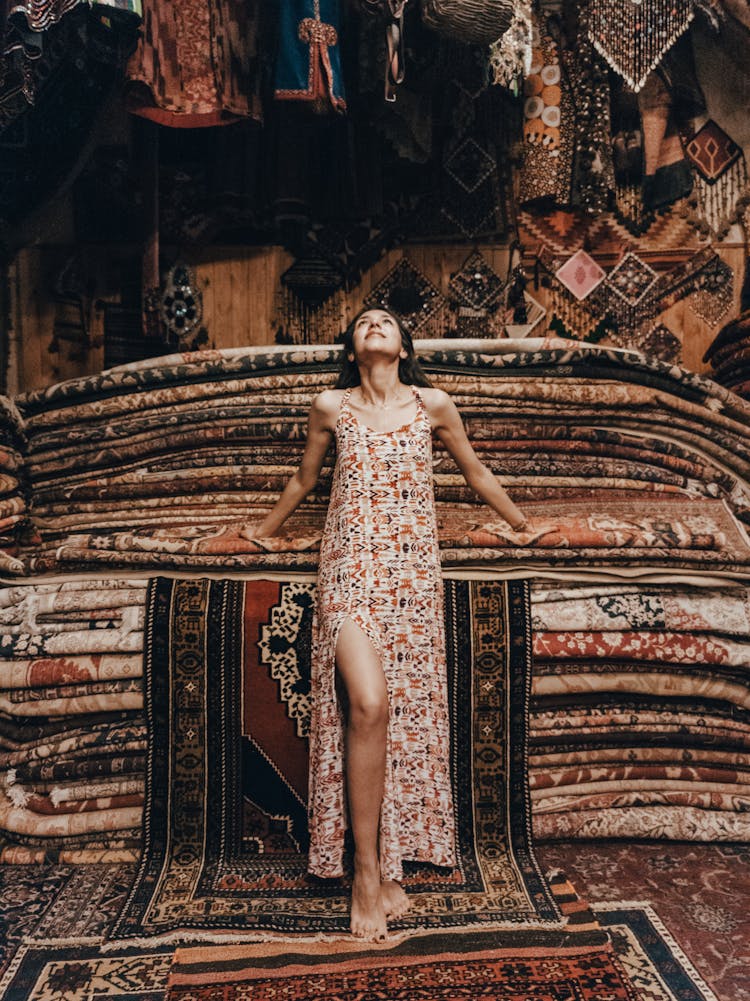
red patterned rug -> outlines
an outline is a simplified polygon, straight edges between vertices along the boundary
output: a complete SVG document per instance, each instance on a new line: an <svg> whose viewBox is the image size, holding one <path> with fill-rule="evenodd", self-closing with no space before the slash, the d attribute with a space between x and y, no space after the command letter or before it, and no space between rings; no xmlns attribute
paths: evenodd
<svg viewBox="0 0 750 1001"><path fill-rule="evenodd" d="M324 948L321 943L291 947L235 946L220 948L177 949L170 974L166 1001L310 1001L315 998L330 1001L525 1001L635 1001L641 997L610 947L560 946L547 941L525 946L519 942L505 945L496 932L430 934L386 948L339 942Z"/></svg>
<svg viewBox="0 0 750 1001"><path fill-rule="evenodd" d="M311 629L314 584L301 581L156 579L149 586L144 665L149 738L144 816L144 851L131 887L110 933L112 939L136 943L220 939L237 933L247 939L347 933L349 925L348 880L320 880L306 873L306 791ZM413 909L396 923L400 932L508 925L562 927L561 912L531 850L527 765L527 724L530 681L530 608L527 582L446 580L445 617L451 730L450 759L457 821L457 866L446 868L408 862L404 881Z"/></svg>
<svg viewBox="0 0 750 1001"><path fill-rule="evenodd" d="M612 943L587 904L579 898L566 878L560 874L551 878L551 889L567 922L564 928L470 929L423 932L377 944L333 937L208 947L202 946L176 949L168 978L167 1001L313 1001L480 1001L642 1001Z"/></svg>
<svg viewBox="0 0 750 1001"><path fill-rule="evenodd" d="M257 967L243 947L214 951L214 958L203 964L199 958L178 960L171 975L167 1001L207 1001L220 998L225 1001L306 1001L324 998L328 1001L422 1001L563 1001L637 1001L639 995L608 948L568 952L560 950L477 948L462 953L455 943L444 943L456 951L438 955L379 954L357 952L322 958L298 954L275 957L282 965ZM485 934L472 939L489 940L493 936Z"/></svg>

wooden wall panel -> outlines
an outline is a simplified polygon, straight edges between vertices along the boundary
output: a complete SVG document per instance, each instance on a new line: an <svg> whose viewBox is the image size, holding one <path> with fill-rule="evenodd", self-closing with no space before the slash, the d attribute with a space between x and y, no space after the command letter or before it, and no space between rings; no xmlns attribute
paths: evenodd
<svg viewBox="0 0 750 1001"><path fill-rule="evenodd" d="M210 248L185 258L193 266L203 295L204 319L211 347L220 348L273 343L278 323L278 293L281 276L293 261L290 255L278 246ZM59 354L49 354L55 315L52 287L56 268L60 268L71 248L35 247L21 251L15 262L15 310L21 333L17 382L19 390L38 388L66 378L99 372L103 363L103 348L96 347L77 360L63 344ZM447 292L451 275L474 249L479 249L492 268L504 279L508 274L509 248L495 245L448 244L444 245L412 245L389 252L365 274L359 286L347 296L342 307L341 329L372 289L405 253L416 267L425 273L443 292ZM707 371L701 358L718 331L697 318L684 302L678 303L664 316L669 327L682 337L685 366L696 371ZM93 288L97 288L97 298L116 299L112 275L106 274L106 249L91 248L83 253ZM737 315L745 252L743 244L721 246L721 255L733 268L736 276L733 315ZM94 334L101 333L101 314L93 309L89 318ZM544 288L532 293L546 305ZM541 324L534 333L546 330Z"/></svg>

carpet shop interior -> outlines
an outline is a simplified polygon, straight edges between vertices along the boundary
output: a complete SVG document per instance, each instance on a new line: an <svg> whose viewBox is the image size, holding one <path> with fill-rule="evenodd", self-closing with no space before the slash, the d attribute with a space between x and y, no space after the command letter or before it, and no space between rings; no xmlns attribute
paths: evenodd
<svg viewBox="0 0 750 1001"><path fill-rule="evenodd" d="M750 125L750 4L743 0L10 0L0 5L0 966L0 998L24 1000L476 1001L750 1001ZM392 311L410 334L424 371L454 399L476 452L529 519L524 542L469 488L440 440L433 441L434 485L443 590L457 866L407 863L403 881L412 907L378 944L348 934L350 877L324 880L306 872L310 685L318 556L336 459L330 450L317 485L274 538L244 538L242 526L260 522L302 459L310 400L337 380L343 328L361 307Z"/></svg>

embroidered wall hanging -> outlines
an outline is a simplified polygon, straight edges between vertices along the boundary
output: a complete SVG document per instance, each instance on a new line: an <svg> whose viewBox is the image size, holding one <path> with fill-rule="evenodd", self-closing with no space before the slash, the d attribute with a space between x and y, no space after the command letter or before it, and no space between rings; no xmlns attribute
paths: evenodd
<svg viewBox="0 0 750 1001"><path fill-rule="evenodd" d="M562 67L559 45L549 32L546 19L534 15L532 31L533 50L530 70L524 82L523 131L523 160L519 175L519 199L521 203L550 197L560 204L569 203L573 150L573 106L569 88L562 85Z"/></svg>
<svg viewBox="0 0 750 1001"><path fill-rule="evenodd" d="M738 221L744 208L743 199L747 200L748 188L748 172L744 154L740 146L714 121L709 119L687 143L685 152L694 169L696 193L698 197L700 219L714 237L722 238L734 222Z"/></svg>
<svg viewBox="0 0 750 1001"><path fill-rule="evenodd" d="M574 295L577 300L584 300L605 279L606 273L588 253L581 248L563 264L555 273L555 277Z"/></svg>
<svg viewBox="0 0 750 1001"><path fill-rule="evenodd" d="M190 335L197 331L202 319L203 311L203 299L194 272L184 263L178 262L167 273L165 287L160 299L160 315L171 342L181 347L191 346L189 341Z"/></svg>
<svg viewBox="0 0 750 1001"><path fill-rule="evenodd" d="M467 257L459 269L451 275L448 287L450 295L449 300L455 316L453 332L459 337L495 337L501 335L503 325L497 311L502 303L505 284L479 252L475 251Z"/></svg>
<svg viewBox="0 0 750 1001"><path fill-rule="evenodd" d="M694 314L711 326L716 326L726 315L732 306L734 299L734 270L716 254L696 276L698 288L688 299L688 303Z"/></svg>
<svg viewBox="0 0 750 1001"><path fill-rule="evenodd" d="M444 337L446 317L445 313L446 301L439 289L404 256L365 297L363 305L369 308L383 308L395 313L413 337Z"/></svg>
<svg viewBox="0 0 750 1001"><path fill-rule="evenodd" d="M546 289L551 316L550 327L562 335L581 340L592 340L607 313L611 293L601 291L607 273L590 255L581 249L567 259L565 253L555 252L551 247L543 246L538 251L534 271L536 288L540 285Z"/></svg>
<svg viewBox="0 0 750 1001"><path fill-rule="evenodd" d="M640 90L649 74L658 66L665 54L688 28L695 14L693 0L590 0L582 14L586 32L591 42L607 62L636 92Z"/></svg>
<svg viewBox="0 0 750 1001"><path fill-rule="evenodd" d="M345 302L342 275L330 263L315 254L297 259L281 276L281 291L277 301L278 320L276 338L277 343L334 343L342 328Z"/></svg>
<svg viewBox="0 0 750 1001"><path fill-rule="evenodd" d="M671 363L682 363L682 344L677 336L663 324L658 324L650 329L636 332L628 343L617 345L624 347L632 347L648 357Z"/></svg>
<svg viewBox="0 0 750 1001"><path fill-rule="evenodd" d="M339 54L340 0L279 0L279 46L275 70L274 95L277 100L307 101L317 112L332 108L340 112L347 110Z"/></svg>

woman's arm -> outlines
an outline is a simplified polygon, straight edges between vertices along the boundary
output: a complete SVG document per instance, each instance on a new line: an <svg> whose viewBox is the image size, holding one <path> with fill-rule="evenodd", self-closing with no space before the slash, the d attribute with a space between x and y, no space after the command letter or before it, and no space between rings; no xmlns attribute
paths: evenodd
<svg viewBox="0 0 750 1001"><path fill-rule="evenodd" d="M318 395L314 400L310 409L305 449L298 469L289 479L275 505L258 526L245 526L239 534L247 539L272 537L315 486L327 452L331 443L340 400L337 392L329 390Z"/></svg>
<svg viewBox="0 0 750 1001"><path fill-rule="evenodd" d="M469 486L509 524L514 531L521 532L526 528L526 519L493 474L478 458L469 440L459 413L454 403L444 391L435 389L426 390L421 391L433 425L433 429L456 463Z"/></svg>

